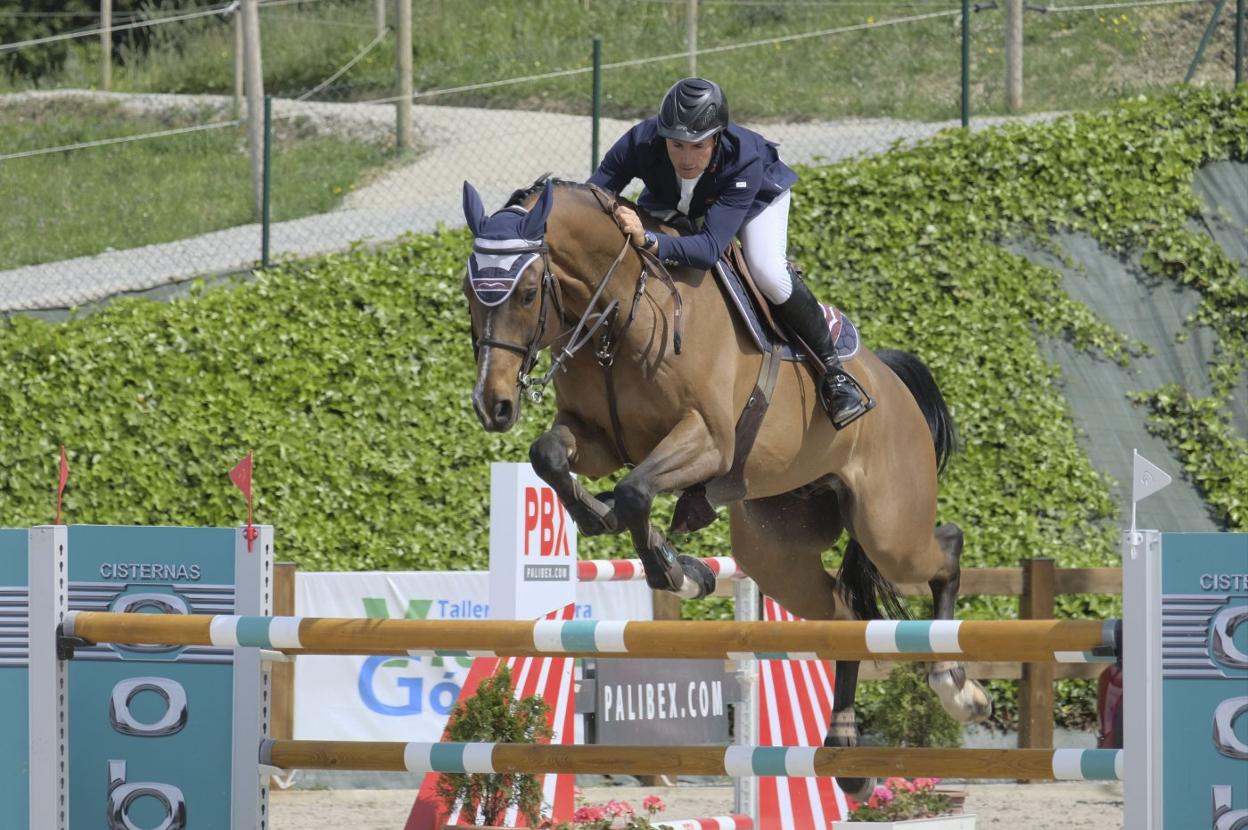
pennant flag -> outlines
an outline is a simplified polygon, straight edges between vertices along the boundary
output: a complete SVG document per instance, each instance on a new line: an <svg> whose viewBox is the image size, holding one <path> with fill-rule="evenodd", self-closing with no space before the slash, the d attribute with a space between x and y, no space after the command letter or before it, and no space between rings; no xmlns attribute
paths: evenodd
<svg viewBox="0 0 1248 830"><path fill-rule="evenodd" d="M1134 503L1140 501L1168 486L1172 481L1172 477L1138 453L1138 450L1133 450L1134 455L1133 488L1132 498Z"/></svg>
<svg viewBox="0 0 1248 830"><path fill-rule="evenodd" d="M252 453L250 452L230 471L229 476L231 480L243 493L250 502L252 494L251 490L252 470Z"/></svg>
<svg viewBox="0 0 1248 830"><path fill-rule="evenodd" d="M247 455L230 471L229 476L231 480L243 493L247 499L248 507L247 524L245 534L249 553L252 552L254 539L257 535L252 523L252 482L253 456L250 450Z"/></svg>
<svg viewBox="0 0 1248 830"><path fill-rule="evenodd" d="M61 522L63 495L67 483L69 471L65 447L61 444L60 451L59 482L58 487L56 515L54 524L59 525Z"/></svg>

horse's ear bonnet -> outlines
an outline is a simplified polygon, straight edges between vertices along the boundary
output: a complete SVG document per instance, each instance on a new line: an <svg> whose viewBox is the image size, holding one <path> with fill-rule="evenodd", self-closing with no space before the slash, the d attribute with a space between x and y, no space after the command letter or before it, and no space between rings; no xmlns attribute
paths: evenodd
<svg viewBox="0 0 1248 830"><path fill-rule="evenodd" d="M548 183L545 187L541 196L533 206L522 223L521 230L522 239L539 240L544 237L546 223L553 204L554 184Z"/></svg>
<svg viewBox="0 0 1248 830"><path fill-rule="evenodd" d="M465 181L463 195L465 220L474 237L473 253L469 256L469 283L477 299L485 306L499 306L512 294L522 274L539 256L546 224L553 202L553 186L548 185L530 211L516 205L507 207L486 218L481 198L473 186Z"/></svg>
<svg viewBox="0 0 1248 830"><path fill-rule="evenodd" d="M466 224L475 236L479 236L485 219L483 203L477 191L466 179L463 185L463 207Z"/></svg>

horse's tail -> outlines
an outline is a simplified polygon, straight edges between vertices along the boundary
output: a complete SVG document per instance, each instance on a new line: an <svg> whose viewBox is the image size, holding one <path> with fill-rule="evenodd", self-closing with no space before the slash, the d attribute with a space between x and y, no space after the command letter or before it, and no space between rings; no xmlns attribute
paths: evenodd
<svg viewBox="0 0 1248 830"><path fill-rule="evenodd" d="M909 616L895 586L881 575L858 542L850 537L837 576L837 585L847 596L855 616L860 620L887 619L905 619Z"/></svg>
<svg viewBox="0 0 1248 830"><path fill-rule="evenodd" d="M956 449L957 439L954 422L937 384L926 365L913 354L898 350L881 350L875 353L904 383L918 403L930 430L936 454L938 472L943 470L949 458ZM857 541L851 538L847 546L838 575L838 584L847 592L853 611L858 618L866 620L883 618L905 619L908 615L895 587L881 575Z"/></svg>
<svg viewBox="0 0 1248 830"><path fill-rule="evenodd" d="M916 400L929 426L936 454L938 473L943 471L949 458L956 451L957 437L954 422L937 384L926 365L916 356L905 351L886 349L875 352L877 356L901 379Z"/></svg>

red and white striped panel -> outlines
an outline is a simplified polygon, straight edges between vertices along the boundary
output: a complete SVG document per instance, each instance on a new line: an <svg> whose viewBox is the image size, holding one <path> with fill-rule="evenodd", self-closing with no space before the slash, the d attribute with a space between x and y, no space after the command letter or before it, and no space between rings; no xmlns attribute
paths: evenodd
<svg viewBox="0 0 1248 830"><path fill-rule="evenodd" d="M655 827L667 830L753 830L754 823L751 817L742 815L731 815L693 819L673 820L656 820Z"/></svg>
<svg viewBox="0 0 1248 830"><path fill-rule="evenodd" d="M556 702L548 715L552 731L551 744L574 744L574 699L573 678L574 660L570 658L510 658L505 661L511 670L513 686L518 698L539 694L546 700ZM440 830L446 824L472 825L471 816L444 815L436 791L439 773L429 773L425 777L404 830ZM550 773L543 776L543 804L554 805L550 816L555 823L571 821L575 808L575 775ZM473 694L482 680L495 674L502 663L501 658L477 658L473 663L460 695L462 700ZM546 619L574 619L575 605L571 604L563 609L546 615ZM525 827L524 819L511 812L506 815L506 825L512 827Z"/></svg>
<svg viewBox="0 0 1248 830"><path fill-rule="evenodd" d="M582 560L577 562L577 578L581 582L639 581L645 579L644 570L640 559L621 559L619 560ZM730 557L710 557L700 560L710 567L717 579L740 579L746 575L740 570L735 560Z"/></svg>
<svg viewBox="0 0 1248 830"><path fill-rule="evenodd" d="M759 746L822 746L831 714L833 694L833 674L831 664L825 661L759 660ZM844 796L832 778L796 778L762 777L758 780L759 830L804 830L829 827L832 820L844 819L848 811ZM763 597L763 619L789 621L800 620L769 597Z"/></svg>

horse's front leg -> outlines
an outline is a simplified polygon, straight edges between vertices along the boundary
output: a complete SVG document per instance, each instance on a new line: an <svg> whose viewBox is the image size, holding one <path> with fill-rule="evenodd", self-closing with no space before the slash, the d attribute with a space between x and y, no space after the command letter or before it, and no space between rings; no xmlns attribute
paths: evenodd
<svg viewBox="0 0 1248 830"><path fill-rule="evenodd" d="M583 472L593 478L599 478L609 474L619 467L618 462L602 440L597 440L578 418L561 412L556 415L552 428L541 435L530 447L530 462L538 476L552 487L583 535L592 536L608 533L620 533L623 529L610 505L590 494L572 475L574 462L578 472Z"/></svg>
<svg viewBox="0 0 1248 830"><path fill-rule="evenodd" d="M698 598L714 592L715 580L713 571L698 559L678 554L662 532L650 522L653 499L657 493L685 489L728 471L731 462L717 446L702 416L690 411L636 468L623 478L615 490L614 508L619 520L630 533L636 550L643 564L648 585L653 589L672 591L688 599Z"/></svg>

